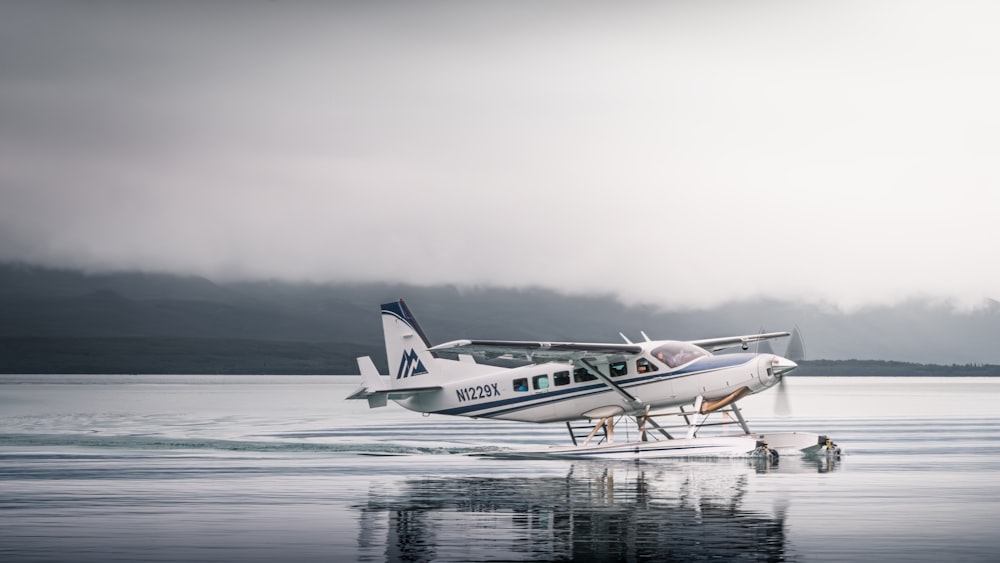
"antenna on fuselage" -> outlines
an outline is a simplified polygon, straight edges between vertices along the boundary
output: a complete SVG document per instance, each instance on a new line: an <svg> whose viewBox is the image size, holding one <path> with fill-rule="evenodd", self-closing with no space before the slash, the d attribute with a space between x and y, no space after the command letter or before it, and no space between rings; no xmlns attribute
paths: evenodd
<svg viewBox="0 0 1000 563"><path fill-rule="evenodd" d="M634 344L632 341L621 332L619 332L620 335L624 340L627 344Z"/></svg>
<svg viewBox="0 0 1000 563"><path fill-rule="evenodd" d="M640 331L640 333L646 342L650 342L652 341L644 331Z"/></svg>
<svg viewBox="0 0 1000 563"><path fill-rule="evenodd" d="M755 344L755 353L762 354L774 354L773 349L770 344L768 340L757 340ZM765 328L761 326L759 334L764 334Z"/></svg>

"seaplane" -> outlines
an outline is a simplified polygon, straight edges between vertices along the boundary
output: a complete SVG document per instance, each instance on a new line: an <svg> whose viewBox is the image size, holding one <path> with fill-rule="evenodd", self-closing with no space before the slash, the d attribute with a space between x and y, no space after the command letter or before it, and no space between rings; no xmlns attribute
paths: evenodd
<svg viewBox="0 0 1000 563"><path fill-rule="evenodd" d="M779 455L839 455L840 449L827 436L798 432L752 433L737 404L740 399L776 386L798 364L777 354L748 351L752 344L791 335L787 331L695 340L652 340L642 331L643 341L635 343L622 334L623 343L595 343L464 339L432 345L403 299L380 305L387 359L391 374L381 375L369 355L357 358L362 383L347 399L368 401L370 408L385 407L390 399L408 410L424 413L538 423L565 423L572 444L505 452L504 456L634 459L724 457L762 457L776 461ZM724 435L709 435L708 427L727 425ZM624 424L636 431L615 433L615 426ZM735 353L713 354L737 346L743 350ZM726 417L722 422L708 422L719 415ZM728 425L738 425L736 432L728 432Z"/></svg>

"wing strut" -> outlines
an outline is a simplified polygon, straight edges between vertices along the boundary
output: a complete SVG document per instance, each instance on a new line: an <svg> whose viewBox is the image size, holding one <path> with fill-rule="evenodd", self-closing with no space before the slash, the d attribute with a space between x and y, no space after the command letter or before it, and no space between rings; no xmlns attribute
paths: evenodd
<svg viewBox="0 0 1000 563"><path fill-rule="evenodd" d="M614 390L635 406L641 405L641 401L636 397L631 394L618 384L611 379L610 376L599 370L595 365L585 358L577 360L598 376Z"/></svg>

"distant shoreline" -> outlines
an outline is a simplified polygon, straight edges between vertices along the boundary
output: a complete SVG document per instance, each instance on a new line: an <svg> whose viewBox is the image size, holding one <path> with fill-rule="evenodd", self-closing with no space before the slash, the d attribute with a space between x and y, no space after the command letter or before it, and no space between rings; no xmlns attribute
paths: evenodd
<svg viewBox="0 0 1000 563"><path fill-rule="evenodd" d="M799 362L799 367L793 373L800 376L887 377L903 376L908 377L922 376L933 377L1000 377L1000 365L990 364L928 364L881 360L853 360L804 360Z"/></svg>

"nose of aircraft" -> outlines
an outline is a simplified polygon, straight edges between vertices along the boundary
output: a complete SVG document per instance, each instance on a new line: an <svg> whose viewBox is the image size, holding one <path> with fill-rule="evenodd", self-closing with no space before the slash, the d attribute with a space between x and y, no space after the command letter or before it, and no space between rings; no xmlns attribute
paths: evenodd
<svg viewBox="0 0 1000 563"><path fill-rule="evenodd" d="M783 357L775 355L772 360L772 370L775 375L780 376L798 367L798 364L793 361Z"/></svg>

